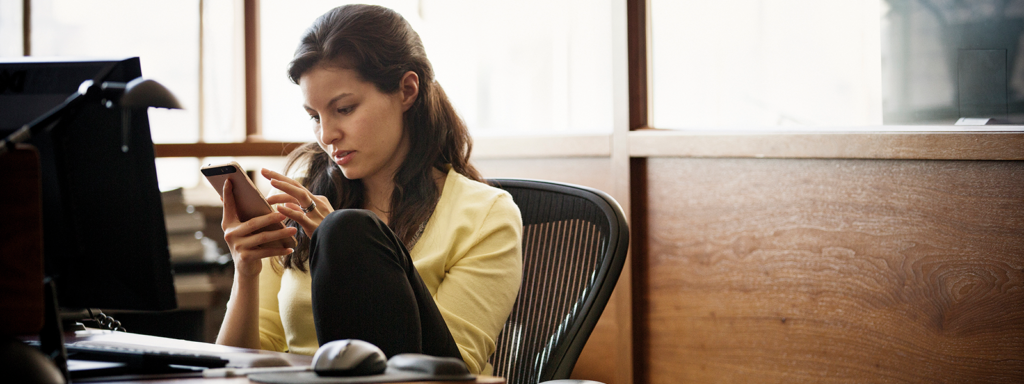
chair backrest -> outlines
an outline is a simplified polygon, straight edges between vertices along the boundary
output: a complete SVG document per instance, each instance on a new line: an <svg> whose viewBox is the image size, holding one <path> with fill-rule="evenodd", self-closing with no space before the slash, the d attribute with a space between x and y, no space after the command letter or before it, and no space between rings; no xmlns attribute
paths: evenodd
<svg viewBox="0 0 1024 384"><path fill-rule="evenodd" d="M621 207L608 195L598 190L568 184L534 180L506 179L490 179L490 183L509 192L521 211L524 225L523 242L523 277L519 294L509 318L496 341L496 351L490 360L495 369L495 375L505 377L509 384L534 384L542 381L568 378L589 336L605 307L622 270L628 247L628 228Z"/></svg>

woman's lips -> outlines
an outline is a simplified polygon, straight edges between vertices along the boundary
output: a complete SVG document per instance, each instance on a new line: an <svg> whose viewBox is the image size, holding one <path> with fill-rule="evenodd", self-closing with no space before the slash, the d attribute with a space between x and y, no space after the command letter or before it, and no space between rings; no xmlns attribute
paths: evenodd
<svg viewBox="0 0 1024 384"><path fill-rule="evenodd" d="M350 162L355 151L338 151L334 153L335 162L341 166L345 165Z"/></svg>

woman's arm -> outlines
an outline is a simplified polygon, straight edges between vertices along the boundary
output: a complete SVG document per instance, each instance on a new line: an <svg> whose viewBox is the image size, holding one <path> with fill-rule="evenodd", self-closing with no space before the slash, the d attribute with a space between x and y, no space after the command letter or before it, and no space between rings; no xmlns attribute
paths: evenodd
<svg viewBox="0 0 1024 384"><path fill-rule="evenodd" d="M455 246L459 257L447 271L435 294L435 301L471 371L480 372L485 368L487 359L494 352L495 341L510 313L518 292L522 275L522 252L521 247L522 223L519 211L508 195L504 195L494 203L484 219L464 244Z"/></svg>
<svg viewBox="0 0 1024 384"><path fill-rule="evenodd" d="M293 236L297 233L295 228L286 228L273 231L254 233L258 229L285 219L283 214L275 212L241 223L237 217L230 180L224 184L224 213L222 224L227 242L235 267L234 279L226 313L217 340L218 344L249 348L260 348L259 327L259 275L263 268L263 258L290 254L293 250L289 248L263 248L259 246L269 242Z"/></svg>
<svg viewBox="0 0 1024 384"><path fill-rule="evenodd" d="M217 344L256 349L260 348L259 331L259 300L258 279L253 280L236 273L234 279L224 319L217 338Z"/></svg>

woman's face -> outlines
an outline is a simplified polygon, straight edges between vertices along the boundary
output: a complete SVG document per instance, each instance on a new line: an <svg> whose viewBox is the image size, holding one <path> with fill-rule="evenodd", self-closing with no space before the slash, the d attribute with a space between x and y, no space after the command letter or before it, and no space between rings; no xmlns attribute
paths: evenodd
<svg viewBox="0 0 1024 384"><path fill-rule="evenodd" d="M390 94L380 92L373 84L362 80L354 70L334 67L317 66L300 76L299 85L304 96L304 107L311 118L316 139L321 147L341 169L347 179L362 179L366 182L384 181L390 182L409 150L408 136L403 128L403 114L412 104L406 95L407 91L403 89Z"/></svg>

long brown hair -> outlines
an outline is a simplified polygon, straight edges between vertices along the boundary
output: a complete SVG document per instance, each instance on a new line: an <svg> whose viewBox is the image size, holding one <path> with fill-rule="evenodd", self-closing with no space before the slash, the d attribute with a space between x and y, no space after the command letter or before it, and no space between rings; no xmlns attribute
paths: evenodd
<svg viewBox="0 0 1024 384"><path fill-rule="evenodd" d="M394 188L391 199L389 226L404 243L409 244L422 224L428 220L440 195L433 178L433 168L446 172L449 164L457 172L473 180L482 181L481 176L469 162L472 142L464 122L457 114L440 85L434 80L434 73L419 36L400 14L384 7L367 5L345 5L331 10L319 17L305 33L288 68L289 77L296 85L304 73L318 66L328 66L352 69L365 81L372 82L378 90L384 93L398 92L402 76L410 70L419 76L419 93L414 103L403 115L404 127L410 142L409 152L394 176ZM335 209L362 208L365 201L365 191L361 180L348 180L317 143L310 143L290 154L287 168L304 163L307 171L302 184L314 194L327 196ZM308 255L309 238L296 223L289 221L288 225L298 228L296 252L281 259L284 268L295 267L304 271Z"/></svg>

